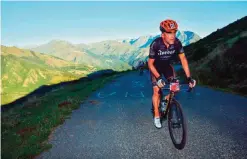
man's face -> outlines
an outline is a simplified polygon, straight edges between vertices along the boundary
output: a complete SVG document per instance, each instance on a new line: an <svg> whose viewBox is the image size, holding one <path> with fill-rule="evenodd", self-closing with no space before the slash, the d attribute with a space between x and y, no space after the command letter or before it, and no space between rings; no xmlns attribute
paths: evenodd
<svg viewBox="0 0 247 159"><path fill-rule="evenodd" d="M162 36L167 43L171 45L172 44L174 44L176 36L176 31L171 31L173 32L164 32L162 35Z"/></svg>

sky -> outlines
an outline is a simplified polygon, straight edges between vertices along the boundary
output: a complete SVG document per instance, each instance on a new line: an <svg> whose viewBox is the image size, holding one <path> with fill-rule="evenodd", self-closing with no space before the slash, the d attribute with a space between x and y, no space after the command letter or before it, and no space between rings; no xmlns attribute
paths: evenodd
<svg viewBox="0 0 247 159"><path fill-rule="evenodd" d="M66 40L72 43L85 43L96 42L104 40L132 38L137 38L144 35L155 35L160 34L159 25L161 21L169 18L176 20L179 26L179 30L186 31L186 30L195 32L201 37L205 37L219 28L221 28L247 15L247 2L209 2L200 1L198 2L170 2L166 1L150 2L133 2L129 1L123 2L90 2L82 1L66 2L58 1L51 2L47 1L39 2L21 2L5 1L1 3L1 41L3 45L12 46L21 46L35 44L42 44L54 39Z"/></svg>

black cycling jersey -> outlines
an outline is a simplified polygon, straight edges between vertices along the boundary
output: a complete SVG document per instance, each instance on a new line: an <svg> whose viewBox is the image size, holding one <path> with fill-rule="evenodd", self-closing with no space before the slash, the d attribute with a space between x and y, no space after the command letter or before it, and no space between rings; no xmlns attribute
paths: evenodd
<svg viewBox="0 0 247 159"><path fill-rule="evenodd" d="M149 58L154 59L155 59L154 64L154 65L157 69L161 69L162 68L170 65L172 59L173 60L174 60L178 54L184 53L183 47L179 39L176 38L174 44L171 45L167 48L163 41L162 37L158 37L151 43L150 48L149 54Z"/></svg>

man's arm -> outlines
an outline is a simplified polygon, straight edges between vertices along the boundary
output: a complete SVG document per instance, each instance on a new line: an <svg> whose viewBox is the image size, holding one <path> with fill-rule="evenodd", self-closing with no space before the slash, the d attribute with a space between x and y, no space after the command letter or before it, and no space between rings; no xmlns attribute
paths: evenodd
<svg viewBox="0 0 247 159"><path fill-rule="evenodd" d="M185 72L187 78L191 77L190 71L187 59L184 53L180 53L179 56L182 66Z"/></svg>
<svg viewBox="0 0 247 159"><path fill-rule="evenodd" d="M154 63L155 59L153 59L149 58L148 63L149 70L153 73L156 78L160 77L160 75L154 66Z"/></svg>
<svg viewBox="0 0 247 159"><path fill-rule="evenodd" d="M151 43L149 53L148 65L149 69L157 79L158 78L160 77L160 75L156 69L154 65L154 62L156 58L157 54L157 45L155 40Z"/></svg>

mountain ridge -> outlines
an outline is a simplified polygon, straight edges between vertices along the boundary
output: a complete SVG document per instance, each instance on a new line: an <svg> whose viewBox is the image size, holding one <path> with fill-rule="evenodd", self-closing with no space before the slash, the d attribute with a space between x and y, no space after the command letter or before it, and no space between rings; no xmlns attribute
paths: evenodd
<svg viewBox="0 0 247 159"><path fill-rule="evenodd" d="M148 47L155 38L160 37L160 35L146 35L133 39L126 39L108 40L104 40L100 42L96 42L87 44L79 43L81 44L74 44L67 42L63 40L53 40L47 43L35 48L31 48L32 51L46 52L54 55L64 59L70 61L81 59L80 63L84 63L89 62L87 57L87 60L82 60L88 56L94 56L94 57L98 56L98 59L102 59L107 58L104 60L108 60L115 59L114 60L119 60L118 63L122 62L127 63L132 66L135 66L139 60L146 60L148 55ZM185 46L191 43L198 41L200 38L198 35L190 31L178 31L176 35L178 39L180 39L183 45ZM104 63L97 62L98 66L100 66ZM58 47L62 44L63 46ZM65 47L68 46L68 48ZM70 52L70 54L67 53Z"/></svg>
<svg viewBox="0 0 247 159"><path fill-rule="evenodd" d="M220 29L218 29L199 41L190 45L185 47L184 49L187 53L187 57L190 62L190 66L192 71L193 76L202 84L222 88L247 95L247 78L246 74L247 70L247 64L246 66L247 56L246 48L247 40L247 16L242 18L235 21Z"/></svg>
<svg viewBox="0 0 247 159"><path fill-rule="evenodd" d="M96 67L90 67L86 65L73 63L50 55L38 53L33 51L22 49L15 47L8 47L1 45L1 72L2 76L1 80L2 88L1 90L2 104L5 104L10 102L27 94L37 88L43 85L55 84L61 82L74 80L79 78L84 77L91 73L100 69Z"/></svg>

